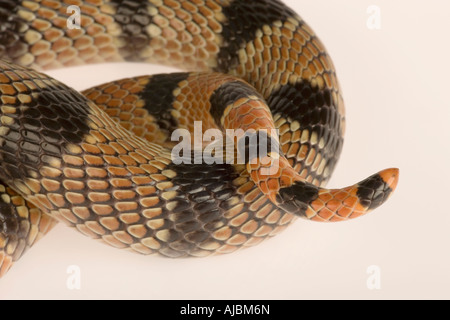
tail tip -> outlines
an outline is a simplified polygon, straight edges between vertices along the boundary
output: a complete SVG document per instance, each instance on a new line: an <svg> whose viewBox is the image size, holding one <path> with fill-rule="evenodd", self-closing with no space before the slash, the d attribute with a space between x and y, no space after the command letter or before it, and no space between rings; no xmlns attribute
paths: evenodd
<svg viewBox="0 0 450 320"><path fill-rule="evenodd" d="M398 183L399 177L399 169L395 168L390 168L379 172L361 182L357 186L357 195L359 199L359 203L364 207L366 212L371 211L377 208L387 201L396 188Z"/></svg>
<svg viewBox="0 0 450 320"><path fill-rule="evenodd" d="M400 170L397 168L389 168L379 172L379 176L383 179L384 182L393 192L396 188L399 180L399 176Z"/></svg>

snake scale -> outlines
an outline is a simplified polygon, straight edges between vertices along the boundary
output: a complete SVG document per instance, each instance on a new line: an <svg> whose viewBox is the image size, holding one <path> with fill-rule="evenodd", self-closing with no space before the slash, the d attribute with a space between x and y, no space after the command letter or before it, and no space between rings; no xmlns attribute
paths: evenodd
<svg viewBox="0 0 450 320"><path fill-rule="evenodd" d="M217 253L231 253L239 248L256 245L266 238L277 234L298 217L316 221L343 221L361 216L385 202L397 185L398 169L384 170L350 187L339 189L325 189L342 149L345 127L344 104L333 64L322 43L308 25L294 12L278 0L20 0L0 0L0 275L4 275L23 253L60 221L88 236L114 246L145 254L159 253L172 258L191 256L202 257ZM50 69L114 61L138 61L174 66L186 72L138 77L114 81L80 93L40 72ZM191 155L196 161L177 163L173 162L171 134L178 129L185 129L194 134L194 121L201 121L204 134L209 129L243 131L246 135L237 135L233 155L243 154L243 163L228 161L207 164L193 149ZM68 5L77 5L81 12L80 28L67 28ZM251 138L256 138L258 148L270 150L261 156L250 157Z"/></svg>

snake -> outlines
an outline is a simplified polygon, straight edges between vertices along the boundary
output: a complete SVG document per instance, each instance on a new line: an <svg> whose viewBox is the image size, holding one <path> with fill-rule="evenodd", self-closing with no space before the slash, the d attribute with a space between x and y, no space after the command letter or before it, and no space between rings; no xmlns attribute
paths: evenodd
<svg viewBox="0 0 450 320"><path fill-rule="evenodd" d="M157 253L170 258L202 257L233 252L241 248L250 247L278 234L299 218L321 222L345 221L359 217L383 204L396 188L399 175L397 167L383 170L349 187L331 190L325 187L333 172L342 150L346 123L344 102L334 65L322 42L304 20L280 0L0 0L0 276L4 275L20 257L60 221L87 236L115 247L146 255ZM181 72L135 77L114 81L79 92L43 73L51 69L107 62L143 62L175 67ZM212 142L236 133L230 140L235 145L214 147L203 142L195 147L195 131L200 122L202 135L209 135ZM188 132L177 139L173 139L175 132ZM208 148L215 161L204 157ZM173 155L177 146L180 152L178 158ZM78 9L79 24L73 17Z"/></svg>

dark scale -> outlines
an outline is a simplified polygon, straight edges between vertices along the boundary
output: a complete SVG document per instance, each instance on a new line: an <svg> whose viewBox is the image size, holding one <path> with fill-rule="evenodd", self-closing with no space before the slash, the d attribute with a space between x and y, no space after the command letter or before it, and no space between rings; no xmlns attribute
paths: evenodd
<svg viewBox="0 0 450 320"><path fill-rule="evenodd" d="M178 127L178 123L171 113L174 110L172 106L175 98L173 92L179 85L179 83L185 80L189 77L189 73L174 73L170 74L160 74L151 77L150 81L139 94L139 95L145 102L144 108L152 115L154 116L159 127L163 131L165 131L168 136Z"/></svg>
<svg viewBox="0 0 450 320"><path fill-rule="evenodd" d="M239 175L234 166L226 164L215 164L211 165L199 164L183 164L179 165L171 164L165 169L175 171L176 175L172 180L174 185L173 190L177 191L178 196L169 202L177 202L175 208L169 212L165 207L166 203L161 203L157 206L163 208L163 214L155 219L164 219L174 224L170 242L159 242L163 247L159 252L172 258L194 254L201 244L210 240L219 241L213 238L212 233L221 228L228 225L225 213L234 206L229 206L229 200L234 197L240 197L232 183ZM239 233L239 227L232 227L232 236ZM249 210L250 219L256 219ZM238 201L242 204L242 198Z"/></svg>
<svg viewBox="0 0 450 320"><path fill-rule="evenodd" d="M292 186L285 188L280 189L279 194L277 197L277 201L280 207L287 211L300 215L305 214L309 204L318 198L319 195L317 187L311 184L304 182L296 181Z"/></svg>
<svg viewBox="0 0 450 320"><path fill-rule="evenodd" d="M113 0L108 3L116 8L116 14L114 15L115 21L122 27L122 33L119 37L126 43L126 46L121 48L120 51L121 55L128 61L138 61L142 60L140 57L140 52L148 46L151 40L146 30L146 29L152 22L152 18L149 14L148 7L153 5L148 1Z"/></svg>
<svg viewBox="0 0 450 320"><path fill-rule="evenodd" d="M27 43L24 39L23 36L28 27L24 20L17 16L16 12L19 7L16 0L0 0L0 58L5 58L7 57L11 59L19 58L29 50Z"/></svg>
<svg viewBox="0 0 450 320"><path fill-rule="evenodd" d="M14 206L12 206L4 201L2 197L0 197L0 234L8 236L16 236L19 230L19 226L20 218Z"/></svg>
<svg viewBox="0 0 450 320"><path fill-rule="evenodd" d="M298 16L291 9L286 7L283 3L277 0L234 0L227 6L223 6L222 13L226 16L226 21L222 23L223 29L221 34L224 40L217 58L218 64L216 71L227 72L239 65L239 57L238 53L241 48L244 48L247 43L255 39L256 31L266 25L272 25L276 21L285 22L288 18Z"/></svg>
<svg viewBox="0 0 450 320"><path fill-rule="evenodd" d="M341 121L342 119L338 111L337 102L333 101L331 89L322 89L312 86L310 82L303 80L294 85L287 84L271 94L267 101L273 115L279 114L282 118L300 122L301 130L308 130L310 134L315 133L318 135L318 142L323 138L325 142L325 147L320 151L317 145L311 146L310 142L305 142L310 147L314 147L327 161L326 165L329 169L331 174L335 166L341 151L343 143ZM297 165L298 161L295 157L288 159L293 161L293 166ZM325 177L318 177L313 172L313 177L321 181ZM302 167L306 167L304 163L302 161ZM308 168L311 174L312 169Z"/></svg>
<svg viewBox="0 0 450 320"><path fill-rule="evenodd" d="M51 153L52 149L51 144L70 143L75 144L79 144L83 141L83 137L89 133L88 119L90 112L87 99L78 94L73 92L73 90L64 86L60 88L55 87L51 88L46 88L40 91L33 105L26 105L23 109L23 116L20 123L28 132L32 132L36 135L39 133L46 142L48 147L41 145L41 147ZM70 96L75 94L77 99L73 100L74 97ZM34 116L37 110L39 117Z"/></svg>
<svg viewBox="0 0 450 320"><path fill-rule="evenodd" d="M370 209L374 209L381 205L388 198L392 191L392 190L383 180L378 174L376 174L359 183L357 194L359 198L360 203L364 206Z"/></svg>
<svg viewBox="0 0 450 320"><path fill-rule="evenodd" d="M169 249L160 251L168 256L177 255L185 255L195 250L198 244L212 239L211 233L227 224L227 219L223 217L225 212L228 208L224 204L231 198L237 195L236 191L231 182L240 175L235 170L233 166L225 164L215 164L211 165L199 164L182 164L180 165L170 164L167 169L176 172L176 176L172 180L178 194L177 198L170 201L176 201L177 205L169 214L170 220L174 222L174 228L179 235L179 239L174 243L168 245ZM238 232L237 228L234 232Z"/></svg>
<svg viewBox="0 0 450 320"><path fill-rule="evenodd" d="M55 83L47 88L31 90L23 94L36 96L30 103L17 103L8 106L16 108L16 112L12 114L8 113L7 116L13 119L13 123L4 123L3 126L9 129L3 137L0 155L2 171L2 177L6 182L15 179L21 180L29 178L29 171L39 172L40 167L46 164L48 157L61 158L62 149L68 144L80 144L83 140L85 135L89 133L88 119L90 111L86 98L80 95L64 85Z"/></svg>
<svg viewBox="0 0 450 320"><path fill-rule="evenodd" d="M30 224L29 217L21 217L18 212L16 207L5 201L3 197L9 198L8 192L0 192L0 239L3 239L6 247L10 246L13 248L13 260L17 260L27 250L27 240L30 230ZM4 186L4 185L0 180L0 184Z"/></svg>

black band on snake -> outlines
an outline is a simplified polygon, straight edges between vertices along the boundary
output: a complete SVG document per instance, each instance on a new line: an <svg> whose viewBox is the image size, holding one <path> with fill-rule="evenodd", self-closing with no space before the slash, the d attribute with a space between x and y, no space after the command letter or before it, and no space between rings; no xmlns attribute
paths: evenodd
<svg viewBox="0 0 450 320"><path fill-rule="evenodd" d="M253 246L283 230L297 217L318 221L343 221L361 216L385 202L397 185L398 169L384 170L352 186L341 189L325 189L341 152L345 127L344 104L333 64L322 43L308 25L294 12L278 0L104 0L24 1L0 0L0 275L5 274L16 260L59 220L92 238L101 240L117 248L127 248L142 254L159 253L169 257L202 256L232 252L241 247ZM79 93L40 72L48 69L115 61L136 61L170 65L188 72L131 78L112 82ZM224 137L227 131L245 132L233 138L239 147L231 150L234 159L252 148L251 140L256 141L258 150L270 150L258 157L245 155L240 165L230 160L208 164L197 150L185 156L193 161L181 163L174 162L172 132L183 128L193 135L195 121L201 121L203 133L216 128ZM67 27L68 5L77 5L81 11L80 29Z"/></svg>

